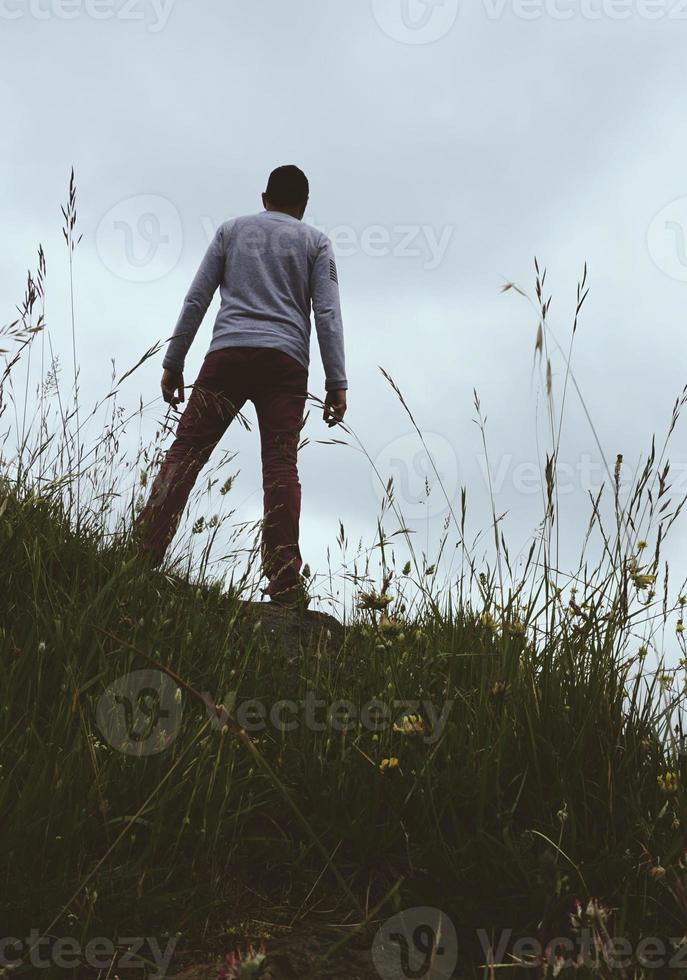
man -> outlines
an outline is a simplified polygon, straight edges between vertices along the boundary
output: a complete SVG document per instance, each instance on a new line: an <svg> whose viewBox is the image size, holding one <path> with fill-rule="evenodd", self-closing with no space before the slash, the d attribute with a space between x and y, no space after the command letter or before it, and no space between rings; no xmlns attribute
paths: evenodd
<svg viewBox="0 0 687 980"><path fill-rule="evenodd" d="M262 199L265 211L231 220L219 227L202 261L188 293L163 362L162 391L165 401L175 407L184 400L183 361L218 286L222 300L209 348L171 446L153 484L147 504L136 521L140 547L155 566L160 563L175 532L196 478L226 429L248 399L255 405L261 440L264 501L262 544L263 568L270 582L262 593L287 607L307 603L300 573L299 527L301 492L297 468L297 451L307 392L312 307L326 380L323 419L330 427L343 420L347 405L343 332L336 265L330 239L302 221L310 193L306 175L296 166L281 166L272 172Z"/></svg>

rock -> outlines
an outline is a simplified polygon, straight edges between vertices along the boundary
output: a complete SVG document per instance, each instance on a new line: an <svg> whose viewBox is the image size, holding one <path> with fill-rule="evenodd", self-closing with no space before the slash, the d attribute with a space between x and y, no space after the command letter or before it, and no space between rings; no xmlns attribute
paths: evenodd
<svg viewBox="0 0 687 980"><path fill-rule="evenodd" d="M328 950L334 942L334 937L325 942L318 936L307 930L304 935L297 931L294 935L282 940L275 941L273 947L264 960L257 974L258 980L302 980L307 976L312 976L313 980L373 980L379 980L379 974L374 968L370 951L347 945L328 956Z"/></svg>
<svg viewBox="0 0 687 980"><path fill-rule="evenodd" d="M204 964L191 966L182 970L181 972L174 974L173 980L216 980L219 973L219 967L217 963L208 963Z"/></svg>
<svg viewBox="0 0 687 980"><path fill-rule="evenodd" d="M339 649L343 644L345 636L345 627L334 617L325 613L309 610L299 612L283 608L272 602L260 602L242 601L241 617L260 625L260 630L272 641L285 644L296 650L302 647L308 649Z"/></svg>
<svg viewBox="0 0 687 980"><path fill-rule="evenodd" d="M326 930L310 927L305 923L283 938L266 941L267 954L255 972L238 971L237 976L241 978L250 976L258 980L302 980L311 975L314 980L379 980L379 974L374 967L370 950L371 938L355 937L341 946L341 939L346 937L336 930ZM174 975L174 980L216 980L221 974L222 959L218 958L215 962L191 966L184 964L180 972Z"/></svg>

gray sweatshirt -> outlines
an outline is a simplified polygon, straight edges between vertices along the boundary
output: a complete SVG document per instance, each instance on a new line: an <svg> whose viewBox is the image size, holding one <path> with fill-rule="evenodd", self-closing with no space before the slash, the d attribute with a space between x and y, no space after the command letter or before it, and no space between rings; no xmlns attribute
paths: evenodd
<svg viewBox="0 0 687 980"><path fill-rule="evenodd" d="M221 302L208 352L232 346L266 347L278 349L308 367L311 325L310 319L311 307L314 312L317 336L326 378L326 390L347 388L342 322L336 264L330 239L312 226L282 212L266 211L229 220L220 226L208 248L190 288L163 361L163 368L182 371L186 355L216 290L220 288Z"/></svg>

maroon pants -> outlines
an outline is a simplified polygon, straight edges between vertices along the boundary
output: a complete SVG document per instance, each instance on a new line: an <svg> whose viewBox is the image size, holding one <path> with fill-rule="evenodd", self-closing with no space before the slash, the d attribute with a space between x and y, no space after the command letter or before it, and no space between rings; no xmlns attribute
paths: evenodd
<svg viewBox="0 0 687 980"><path fill-rule="evenodd" d="M272 348L228 347L210 353L206 356L171 445L153 484L146 506L137 519L141 545L155 564L159 564L176 531L190 493L199 473L232 420L249 399L255 404L261 439L264 503L262 547L263 569L270 582L266 592L271 596L298 585L302 561L298 543L301 491L297 468L297 451L307 392L307 369L291 356Z"/></svg>

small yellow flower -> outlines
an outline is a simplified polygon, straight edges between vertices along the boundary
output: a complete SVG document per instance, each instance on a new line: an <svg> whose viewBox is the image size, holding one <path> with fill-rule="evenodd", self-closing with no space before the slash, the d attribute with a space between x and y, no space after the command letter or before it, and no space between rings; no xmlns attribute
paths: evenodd
<svg viewBox="0 0 687 980"><path fill-rule="evenodd" d="M668 794L676 793L678 788L678 774L670 771L666 771L665 775L659 775L657 778L657 782L661 790Z"/></svg>
<svg viewBox="0 0 687 980"><path fill-rule="evenodd" d="M640 659L644 659L647 655L648 651L646 646L645 645L641 645L638 650L638 656Z"/></svg>
<svg viewBox="0 0 687 980"><path fill-rule="evenodd" d="M649 873L652 878L658 879L662 879L666 875L666 871L664 867L658 864L650 868Z"/></svg>
<svg viewBox="0 0 687 980"><path fill-rule="evenodd" d="M497 629L497 623L493 618L487 610L481 616L481 624L488 629L493 631Z"/></svg>
<svg viewBox="0 0 687 980"><path fill-rule="evenodd" d="M641 551L642 550L644 550L647 546L647 542L643 540L640 540L637 544L637 549Z"/></svg>
<svg viewBox="0 0 687 980"><path fill-rule="evenodd" d="M634 573L632 577L635 585L638 590L644 589L653 584L656 579L656 575Z"/></svg>
<svg viewBox="0 0 687 980"><path fill-rule="evenodd" d="M679 620L677 624L676 625L676 632L681 635L684 631L684 625L682 620Z"/></svg>
<svg viewBox="0 0 687 980"><path fill-rule="evenodd" d="M399 759L394 757L383 759L379 767L382 772L387 769L396 768L398 765Z"/></svg>
<svg viewBox="0 0 687 980"><path fill-rule="evenodd" d="M393 730L406 736L423 735L426 730L425 720L419 715L414 714L412 715L407 715L403 717L400 724L394 722Z"/></svg>

